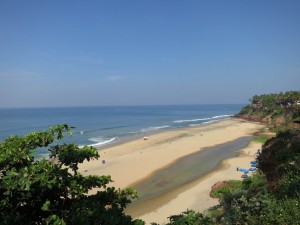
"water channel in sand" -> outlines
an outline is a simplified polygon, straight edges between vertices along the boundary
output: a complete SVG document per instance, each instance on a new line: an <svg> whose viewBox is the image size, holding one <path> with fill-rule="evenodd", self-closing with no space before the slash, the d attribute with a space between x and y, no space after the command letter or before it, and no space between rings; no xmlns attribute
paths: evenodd
<svg viewBox="0 0 300 225"><path fill-rule="evenodd" d="M229 142L211 147L208 147L202 150L179 159L165 168L157 171L151 176L133 186L138 192L139 199L135 201L125 210L129 212L135 211L134 209L144 204L153 204L154 199L162 197L169 192L173 191L200 178L206 174L214 170L223 160L234 157L238 155L237 151L247 146L254 137L252 136L245 136Z"/></svg>

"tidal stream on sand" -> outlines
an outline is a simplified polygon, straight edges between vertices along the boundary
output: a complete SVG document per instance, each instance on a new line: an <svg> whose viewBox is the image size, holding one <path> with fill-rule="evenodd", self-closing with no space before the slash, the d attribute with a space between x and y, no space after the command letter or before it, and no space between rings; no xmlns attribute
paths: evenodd
<svg viewBox="0 0 300 225"><path fill-rule="evenodd" d="M223 160L237 156L239 150L247 146L254 137L252 136L246 136L226 143L206 148L202 150L179 159L163 169L157 171L151 176L133 186L138 192L139 199L133 202L126 211L133 212L135 207L139 207L148 202L152 204L155 199L161 197L165 194L189 183L193 182L208 173L214 170Z"/></svg>

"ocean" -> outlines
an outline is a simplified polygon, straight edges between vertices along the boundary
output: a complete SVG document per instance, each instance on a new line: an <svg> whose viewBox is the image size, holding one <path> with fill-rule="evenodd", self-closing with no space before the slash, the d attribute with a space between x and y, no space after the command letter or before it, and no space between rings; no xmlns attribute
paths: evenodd
<svg viewBox="0 0 300 225"><path fill-rule="evenodd" d="M154 132L158 132L173 129L187 127L200 126L229 118L240 111L244 105L240 104L203 104L201 105L179 105L157 106L110 106L88 107L45 108L4 109L0 109L0 141L11 135L16 135L21 136L34 131L42 131L47 130L49 126L53 126L57 124L67 124L74 127L72 136L66 135L62 142L67 143L76 143L80 146L89 145L100 149L111 144L116 144L129 139L146 136ZM37 149L36 158L47 157L48 153L46 148Z"/></svg>

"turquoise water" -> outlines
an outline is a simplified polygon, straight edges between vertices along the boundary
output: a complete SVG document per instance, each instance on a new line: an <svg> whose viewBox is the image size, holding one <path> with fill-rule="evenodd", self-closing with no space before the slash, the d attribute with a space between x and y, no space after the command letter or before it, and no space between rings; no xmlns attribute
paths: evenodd
<svg viewBox="0 0 300 225"><path fill-rule="evenodd" d="M24 135L30 132L41 130L46 130L50 126L66 123L71 126L75 126L72 137L67 136L63 141L69 143L74 142L80 145L91 145L100 148L109 144L116 143L127 139L149 134L153 132L185 127L198 126L226 119L239 112L244 105L240 104L212 104L210 105L182 105L160 106L118 106L96 107L49 108L13 109L0 109L0 142L10 135ZM37 153L40 156L47 155L47 149L39 149Z"/></svg>

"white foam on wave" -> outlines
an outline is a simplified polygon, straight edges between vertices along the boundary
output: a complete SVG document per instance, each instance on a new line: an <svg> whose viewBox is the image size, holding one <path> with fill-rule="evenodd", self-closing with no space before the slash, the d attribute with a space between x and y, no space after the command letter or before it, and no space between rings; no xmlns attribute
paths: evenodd
<svg viewBox="0 0 300 225"><path fill-rule="evenodd" d="M192 122L203 121L212 119L210 118L200 118L198 119L184 120L177 120L172 122L177 123L182 123L188 122Z"/></svg>
<svg viewBox="0 0 300 225"><path fill-rule="evenodd" d="M187 120L180 120L172 121L175 123L182 123L191 122L204 121L214 119L221 118L230 117L233 115L219 115L215 116L206 118L193 119Z"/></svg>
<svg viewBox="0 0 300 225"><path fill-rule="evenodd" d="M137 134L140 134L140 132L129 132L129 134L135 134L133 135Z"/></svg>
<svg viewBox="0 0 300 225"><path fill-rule="evenodd" d="M223 119L219 119L217 118L221 118L224 116L220 117L214 117L217 119L207 121L202 123L196 124L189 124L190 127L200 126L204 124L208 124L220 121Z"/></svg>
<svg viewBox="0 0 300 225"><path fill-rule="evenodd" d="M215 116L211 117L212 119L221 118L227 117L231 117L233 115L218 115L220 116Z"/></svg>
<svg viewBox="0 0 300 225"><path fill-rule="evenodd" d="M165 125L164 126L150 127L141 129L141 132L147 132L154 131L167 128L171 126Z"/></svg>
<svg viewBox="0 0 300 225"><path fill-rule="evenodd" d="M189 124L190 127L201 126L203 123L199 124Z"/></svg>
<svg viewBox="0 0 300 225"><path fill-rule="evenodd" d="M88 140L93 142L97 142L95 144L91 144L87 146L91 146L93 147L105 145L114 141L118 138L115 137L107 139L109 138L100 137L96 137L98 138L89 138Z"/></svg>
<svg viewBox="0 0 300 225"><path fill-rule="evenodd" d="M203 124L208 124L219 121L220 120L211 120L209 121L201 123Z"/></svg>

